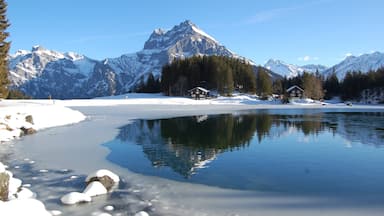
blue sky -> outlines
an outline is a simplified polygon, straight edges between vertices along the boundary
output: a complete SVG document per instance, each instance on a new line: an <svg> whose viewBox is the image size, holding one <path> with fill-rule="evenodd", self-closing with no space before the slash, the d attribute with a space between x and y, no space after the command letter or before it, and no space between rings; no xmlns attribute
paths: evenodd
<svg viewBox="0 0 384 216"><path fill-rule="evenodd" d="M41 45L47 48L63 52L72 51L100 60L107 57L116 57L124 54L138 51L143 48L144 43L155 28L169 29L187 19L190 20L225 46L238 54L251 59L258 64L263 64L270 58L278 59L291 63L300 65L309 64L324 64L330 66L339 62L349 53L357 55L374 51L384 51L384 0L270 0L266 1L250 0L197 0L191 1L169 0L142 0L138 1L118 0L103 1L99 0L68 0L64 1L44 0L8 0L8 18L11 24L9 31L11 35L12 47L10 52L13 53L20 49L30 50L33 45Z"/></svg>

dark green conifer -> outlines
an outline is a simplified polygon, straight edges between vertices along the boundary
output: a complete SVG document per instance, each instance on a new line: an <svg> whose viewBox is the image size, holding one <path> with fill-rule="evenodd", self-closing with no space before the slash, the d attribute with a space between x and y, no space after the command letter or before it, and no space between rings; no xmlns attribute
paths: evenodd
<svg viewBox="0 0 384 216"><path fill-rule="evenodd" d="M10 25L6 17L7 4L4 0L0 0L0 98L7 98L8 94L8 86L9 82L8 77L8 63L7 58L10 46L10 42L5 41L9 35L9 33L5 31L9 26Z"/></svg>

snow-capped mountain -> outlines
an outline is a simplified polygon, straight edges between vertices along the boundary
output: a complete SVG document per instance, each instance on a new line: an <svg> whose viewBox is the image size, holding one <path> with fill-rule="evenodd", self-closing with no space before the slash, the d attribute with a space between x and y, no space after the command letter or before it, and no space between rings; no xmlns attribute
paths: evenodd
<svg viewBox="0 0 384 216"><path fill-rule="evenodd" d="M31 51L20 50L14 55L10 56L9 61L11 86L15 89L15 87L37 98L46 98L50 96L53 96L57 98L72 98L85 97L83 87L89 79L92 76L97 65L101 65L98 61L90 59L85 56L70 52L68 53L62 53L46 49L40 46L34 46Z"/></svg>
<svg viewBox="0 0 384 216"><path fill-rule="evenodd" d="M105 60L104 64L110 66L114 71L122 76L124 85L124 90L128 91L133 89L137 83L142 81L151 72L155 77L159 77L163 66L171 62L176 58L185 58L197 55L218 55L241 58L218 43L215 39L204 32L191 22L189 21L185 21L180 24L173 27L171 30L167 31L160 29L154 30L149 39L145 42L143 50L136 53L123 55L117 58L110 58Z"/></svg>
<svg viewBox="0 0 384 216"><path fill-rule="evenodd" d="M337 76L340 80L343 79L348 72L356 71L360 71L361 72L366 73L372 70L376 70L380 68L384 67L384 53L379 52L375 52L370 54L365 54L358 56L349 56L344 60L338 64L324 71L324 75L328 75L334 72L335 72Z"/></svg>
<svg viewBox="0 0 384 216"><path fill-rule="evenodd" d="M167 31L160 29L155 29L146 42L145 42L143 50L132 54L126 54L116 58L110 58L100 61L94 60L82 55L74 53L62 53L45 49L39 46L34 47L31 51L18 51L16 54L9 57L10 67L10 77L12 84L12 88L17 88L36 98L46 98L50 95L55 98L88 98L100 96L115 95L133 91L137 85L146 80L147 76L151 73L156 77L161 76L161 68L166 64L171 62L176 58L184 58L196 55L219 55L243 59L253 65L252 61L237 55L229 50L212 37L200 29L190 21L185 21L180 24Z"/></svg>
<svg viewBox="0 0 384 216"><path fill-rule="evenodd" d="M284 77L284 76L289 78L298 76L299 74L305 72L303 71L314 73L317 71L321 72L327 69L327 67L322 65L312 65L314 64L301 66L285 63L286 62L279 60L271 59L263 66L266 68L277 74L278 74Z"/></svg>

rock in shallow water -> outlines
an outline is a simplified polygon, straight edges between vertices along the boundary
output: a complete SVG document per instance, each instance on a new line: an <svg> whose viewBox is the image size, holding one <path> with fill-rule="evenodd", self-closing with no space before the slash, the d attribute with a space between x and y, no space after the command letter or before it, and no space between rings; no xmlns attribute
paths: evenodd
<svg viewBox="0 0 384 216"><path fill-rule="evenodd" d="M104 186L109 192L120 180L119 176L110 171L105 169L101 169L89 175L88 176L86 179L87 184L89 184L94 181L97 181L104 185Z"/></svg>

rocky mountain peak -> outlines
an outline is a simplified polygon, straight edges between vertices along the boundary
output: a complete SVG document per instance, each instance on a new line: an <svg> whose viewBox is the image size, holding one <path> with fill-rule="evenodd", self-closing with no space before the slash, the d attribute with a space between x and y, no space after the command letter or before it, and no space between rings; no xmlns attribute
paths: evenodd
<svg viewBox="0 0 384 216"><path fill-rule="evenodd" d="M165 31L162 29L155 29L149 38L145 43L144 50L163 50L168 48L176 44L181 41L189 41L189 40L201 42L204 41L208 41L212 43L218 44L218 42L212 37L196 26L195 24L188 20L187 20L175 26L171 30Z"/></svg>

